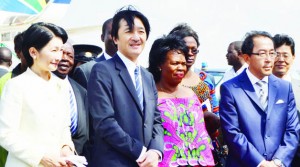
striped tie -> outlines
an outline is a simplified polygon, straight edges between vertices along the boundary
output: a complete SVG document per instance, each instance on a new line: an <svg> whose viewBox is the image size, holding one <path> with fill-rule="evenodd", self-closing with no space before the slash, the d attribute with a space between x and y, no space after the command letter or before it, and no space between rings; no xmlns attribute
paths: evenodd
<svg viewBox="0 0 300 167"><path fill-rule="evenodd" d="M70 111L71 119L71 132L72 136L76 133L77 129L77 112L75 108L75 106L74 97L72 92L70 88L69 92L70 104L71 113Z"/></svg>
<svg viewBox="0 0 300 167"><path fill-rule="evenodd" d="M265 110L267 106L268 99L267 98L267 92L266 94L264 87L265 89L265 86L266 82L264 81L258 81L256 84L258 85L260 89L259 90L259 99L263 109Z"/></svg>
<svg viewBox="0 0 300 167"><path fill-rule="evenodd" d="M140 106L141 104L141 108L143 111L143 94L141 82L140 71L139 73L140 68L138 67L137 66L134 72L135 76L136 90L139 100Z"/></svg>

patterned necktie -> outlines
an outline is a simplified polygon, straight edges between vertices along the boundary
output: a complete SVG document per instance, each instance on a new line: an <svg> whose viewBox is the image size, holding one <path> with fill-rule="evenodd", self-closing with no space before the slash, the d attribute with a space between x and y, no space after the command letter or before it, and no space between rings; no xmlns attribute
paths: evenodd
<svg viewBox="0 0 300 167"><path fill-rule="evenodd" d="M256 83L259 87L259 98L261 105L264 110L266 109L268 100L267 98L267 94L264 88L265 88L266 84L265 86L266 82L265 81L261 81L261 80Z"/></svg>
<svg viewBox="0 0 300 167"><path fill-rule="evenodd" d="M141 108L143 111L143 93L142 89L141 80L140 71L139 73L140 69L139 67L136 67L135 72L134 70L135 78L136 90L139 100L140 106L141 104Z"/></svg>
<svg viewBox="0 0 300 167"><path fill-rule="evenodd" d="M72 136L76 133L77 129L77 112L75 108L75 106L74 97L72 92L70 88L69 92L70 104L71 113L70 111L71 121L71 128L70 128Z"/></svg>

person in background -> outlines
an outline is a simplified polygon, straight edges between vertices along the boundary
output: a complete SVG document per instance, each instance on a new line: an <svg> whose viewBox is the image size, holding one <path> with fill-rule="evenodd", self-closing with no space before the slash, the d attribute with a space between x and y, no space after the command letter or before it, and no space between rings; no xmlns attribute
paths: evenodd
<svg viewBox="0 0 300 167"><path fill-rule="evenodd" d="M279 78L281 78L291 83L295 97L296 106L297 106L298 113L300 116L300 79L299 75L296 77L297 74L292 72L291 67L293 64L295 57L295 43L293 39L290 36L282 34L277 34L273 37L276 53L277 51L277 56L275 59L273 70L273 74ZM299 140L298 146L298 150L294 158L292 165L292 167L299 167L300 165L300 142Z"/></svg>
<svg viewBox="0 0 300 167"><path fill-rule="evenodd" d="M81 65L75 68L73 76L73 79L79 83L82 86L87 89L87 83L89 79L90 73L93 66L98 62L100 62L112 58L117 51L117 49L113 41L111 36L112 22L112 17L104 22L102 28L101 41L104 42L105 49L102 55L94 60L87 63Z"/></svg>
<svg viewBox="0 0 300 167"><path fill-rule="evenodd" d="M15 166L19 167L36 166L71 166L71 164L63 158L74 154L74 145L71 139L70 126L70 107L67 99L68 95L67 90L61 80L52 75L51 71L55 71L62 56L62 45L66 42L68 37L66 31L60 27L50 23L39 22L33 24L27 29L23 35L22 52L26 60L28 67L26 71L18 76L7 81L3 90L0 103L0 145L9 152L5 166Z"/></svg>
<svg viewBox="0 0 300 167"><path fill-rule="evenodd" d="M8 80L17 76L21 74L26 71L27 67L27 64L22 52L22 48L23 36L24 32L17 34L14 38L14 49L17 56L20 60L21 61L12 71L7 73L2 77L0 79L0 95L2 94L2 90L5 84Z"/></svg>
<svg viewBox="0 0 300 167"><path fill-rule="evenodd" d="M245 70L248 66L248 64L244 62L243 54L241 50L242 45L243 41L235 41L231 43L230 43L228 47L226 56L228 64L229 65L233 66L232 67L224 73L224 78L223 76L222 82L226 82L226 81L231 79L235 77Z"/></svg>
<svg viewBox="0 0 300 167"><path fill-rule="evenodd" d="M204 106L205 107L204 112L208 110L218 115L219 111L218 99L217 98L215 94L214 87L214 85L207 82L203 82L205 78L206 77L199 77L199 75L192 71L191 67L192 67L195 62L196 58L197 55L199 51L198 48L200 45L197 34L191 27L184 23L185 24L180 24L175 27L171 30L169 34L175 34L179 36L183 39L185 40L186 44L189 48L190 49L189 54L189 56L186 61L187 61L187 68L188 70L186 75L181 84L191 88L195 91L198 96L200 101Z"/></svg>
<svg viewBox="0 0 300 167"><path fill-rule="evenodd" d="M98 46L89 44L76 44L74 45L73 45L75 57L74 60L74 67L69 74L69 77L74 78L76 74L74 74L75 68L87 63L90 62L94 61L97 57L102 51L102 48Z"/></svg>
<svg viewBox="0 0 300 167"><path fill-rule="evenodd" d="M215 166L211 149L213 148L211 142L211 140L205 126L201 104L197 96L191 89L181 85L182 80L187 71L186 60L188 57L189 48L187 47L185 41L180 37L173 34L155 40L150 51L149 58L149 71L153 74L158 92L158 108L161 113L164 130L164 155L163 159L159 164L160 167L180 166L195 166L199 167L204 166Z"/></svg>
<svg viewBox="0 0 300 167"><path fill-rule="evenodd" d="M245 61L250 66L239 75L221 85L220 115L224 138L228 146L229 150L226 166L231 167L283 167L289 167L295 154L299 139L300 126L291 83L277 78L272 74L272 70L276 56L277 55L275 50L274 43L270 34L264 31L254 31L247 34L242 46L242 51Z"/></svg>
<svg viewBox="0 0 300 167"><path fill-rule="evenodd" d="M87 100L87 93L85 89L75 81L68 76L74 65L74 50L72 45L70 42L66 42L62 48L63 50L63 54L62 58L59 63L56 71L53 73L64 81L69 91L70 105L72 110L70 115L71 121L71 133L73 142L76 150L79 155L87 156L87 150L86 146L88 141L89 123L88 119Z"/></svg>
<svg viewBox="0 0 300 167"><path fill-rule="evenodd" d="M9 68L12 64L12 53L9 48L5 47L0 47L0 78L8 72L9 72Z"/></svg>
<svg viewBox="0 0 300 167"><path fill-rule="evenodd" d="M144 68L139 65L138 58L142 52L149 36L150 26L148 19L140 12L129 6L120 9L113 17L112 30L111 34L114 42L118 46L118 51L111 59L97 63L93 66L88 83L88 93L89 109L93 125L94 136L90 137L95 139L90 153L91 157L89 165L93 167L106 167L110 166L123 167L144 167L148 166L152 167L156 167L159 161L163 156L163 129L161 123L160 113L157 108L157 92L152 75Z"/></svg>
<svg viewBox="0 0 300 167"><path fill-rule="evenodd" d="M181 85L190 88L195 92L198 97L199 100L202 105L202 109L204 113L204 117L207 129L208 129L209 133L212 138L216 138L218 135L218 129L220 125L220 121L218 116L218 106L213 106L214 103L215 105L214 99L210 94L212 90L210 90L208 85L203 81L200 79L199 75L192 71L191 68L195 61L198 52L199 52L198 48L200 44L199 42L197 33L189 26L186 24L181 24L177 26L168 34L173 35L175 35L181 38L185 41L187 46L189 49L187 60L186 59L187 72L185 76L182 80ZM213 113L214 111L215 115L211 113Z"/></svg>

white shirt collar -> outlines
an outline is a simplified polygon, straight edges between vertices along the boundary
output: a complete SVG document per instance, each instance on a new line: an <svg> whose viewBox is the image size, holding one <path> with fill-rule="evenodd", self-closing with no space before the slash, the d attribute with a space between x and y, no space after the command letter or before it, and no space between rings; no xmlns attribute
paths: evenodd
<svg viewBox="0 0 300 167"><path fill-rule="evenodd" d="M135 67L140 67L140 66L138 62L136 64L123 55L121 52L117 51L117 53L125 65L130 75L134 85L135 85L135 79L134 70L137 68Z"/></svg>
<svg viewBox="0 0 300 167"><path fill-rule="evenodd" d="M2 69L6 69L4 70L10 71L10 69L5 66L0 65L1 70Z"/></svg>
<svg viewBox="0 0 300 167"><path fill-rule="evenodd" d="M240 69L236 72L235 71L236 76L243 72L246 67L247 69L248 65L247 63L244 63Z"/></svg>
<svg viewBox="0 0 300 167"><path fill-rule="evenodd" d="M110 55L105 52L103 54L106 60L108 60L112 58Z"/></svg>
<svg viewBox="0 0 300 167"><path fill-rule="evenodd" d="M259 79L250 72L249 67L248 69L247 67L246 72L250 81L252 85L255 85L259 80L260 82L260 79ZM268 76L265 76L262 80L262 81L266 81L264 82L268 83Z"/></svg>

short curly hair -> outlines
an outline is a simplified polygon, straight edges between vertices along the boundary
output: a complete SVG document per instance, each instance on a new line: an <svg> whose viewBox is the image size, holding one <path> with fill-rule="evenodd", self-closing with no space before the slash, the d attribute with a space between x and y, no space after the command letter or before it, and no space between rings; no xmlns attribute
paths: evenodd
<svg viewBox="0 0 300 167"><path fill-rule="evenodd" d="M148 69L150 73L152 73L153 76L156 83L160 81L161 77L161 71L159 66L165 63L167 54L170 51L182 51L185 56L185 58L187 58L188 52L188 48L186 45L184 40L176 35L171 34L167 36L164 36L155 40L151 48L149 55L149 65Z"/></svg>

